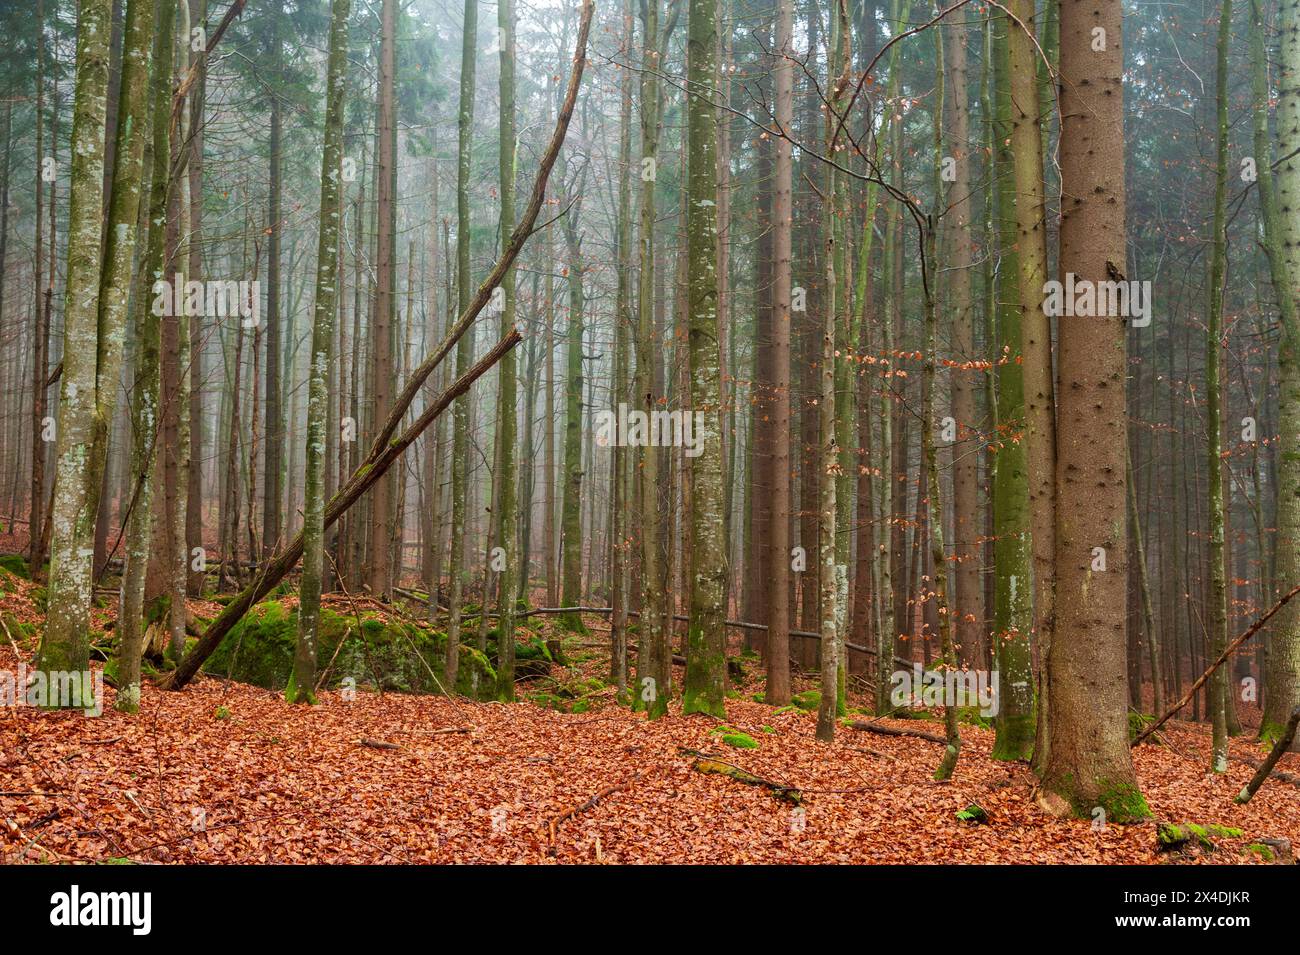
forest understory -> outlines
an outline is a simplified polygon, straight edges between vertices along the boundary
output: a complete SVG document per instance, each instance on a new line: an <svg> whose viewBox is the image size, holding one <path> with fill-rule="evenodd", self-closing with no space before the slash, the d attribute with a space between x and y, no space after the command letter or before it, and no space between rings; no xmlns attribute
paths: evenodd
<svg viewBox="0 0 1300 955"><path fill-rule="evenodd" d="M1300 809L1300 0L282 0L0 0L0 863L1019 863L1295 865ZM1040 905L986 882L980 892L1049 914L1078 901L1053 878ZM78 927L72 892L50 925ZM1256 895L1261 918L1293 908ZM1236 926L1240 911L1197 916Z"/></svg>
<svg viewBox="0 0 1300 955"><path fill-rule="evenodd" d="M934 740L848 729L829 744L814 739L816 674L796 674L796 706L761 704L762 670L735 645L744 673L732 683L726 721L672 707L666 717L652 721L618 702L607 672L607 622L587 614L588 636L560 635L548 621L539 636L562 636L570 663L543 680L587 687L581 712L564 712L529 701L507 704L359 689L353 698L322 691L318 707L294 707L278 692L205 675L179 694L146 687L138 719L115 711L110 687L100 717L9 707L0 749L0 863L445 863L1262 864L1279 862L1276 839L1300 845L1300 754L1284 755L1269 783L1245 806L1232 803L1263 754L1251 734L1259 712L1241 708L1246 734L1232 741L1230 768L1221 775L1207 772L1211 733L1206 725L1175 720L1134 751L1134 766L1155 819L1135 826L1053 819L1033 803L1036 778L1025 763L993 760L994 731L964 724L961 771L951 782L932 778L943 747L941 715L918 709L910 719L873 719L866 694L850 690L848 723L869 722L899 731L929 733ZM28 586L0 598L4 620L36 619ZM30 659L31 646L0 646L0 670ZM1179 826L1189 842L1169 848L1158 837L1162 823ZM988 814L983 822L958 818L974 805ZM211 616L213 605L193 601L191 616ZM763 784L739 781L732 772L759 778ZM521 682L521 698L541 679Z"/></svg>

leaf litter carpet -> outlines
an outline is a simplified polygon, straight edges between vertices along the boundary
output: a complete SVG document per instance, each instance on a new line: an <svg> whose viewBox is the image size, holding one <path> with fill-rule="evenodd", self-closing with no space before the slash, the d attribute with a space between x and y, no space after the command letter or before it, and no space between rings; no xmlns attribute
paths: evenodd
<svg viewBox="0 0 1300 955"><path fill-rule="evenodd" d="M652 723L607 699L591 712L569 715L529 703L503 704L360 692L351 700L326 692L317 707L290 707L278 693L204 677L179 694L146 687L141 712L133 718L108 710L98 718L9 707L0 714L0 860L5 862L314 863L1150 863L1173 858L1157 855L1153 823L1127 827L1050 819L1034 805L1029 768L990 760L993 732L963 725L963 750L954 782L933 782L941 747L919 738L891 737L839 728L832 746L814 740L815 714L729 699L727 725L759 741L757 750L725 746L711 717L672 715ZM1242 839L1218 839L1216 850L1177 857L1177 861L1250 862L1258 858L1244 847L1260 837L1300 839L1300 789L1271 778L1246 807L1231 802L1254 770L1235 760L1225 777L1207 774L1209 736L1202 725L1174 722L1164 734L1166 745L1141 746L1134 755L1141 783L1157 819L1239 827ZM700 752L802 793L798 808L766 788L694 770ZM962 824L954 815L973 802L987 810L988 825ZM1233 742L1234 752L1259 758L1259 747L1245 738ZM16 668L15 653L0 649L0 668ZM889 721L890 726L937 728L932 722ZM1300 757L1288 754L1279 768L1296 772Z"/></svg>

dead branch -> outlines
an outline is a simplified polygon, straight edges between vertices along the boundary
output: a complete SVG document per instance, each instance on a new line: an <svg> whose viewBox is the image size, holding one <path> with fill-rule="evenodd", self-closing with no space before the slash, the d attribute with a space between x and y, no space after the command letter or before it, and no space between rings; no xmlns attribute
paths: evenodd
<svg viewBox="0 0 1300 955"><path fill-rule="evenodd" d="M596 794L580 805L571 808L554 817L548 821L548 855L553 858L557 856L556 835L558 826L563 822L594 807L602 800L615 793L629 788L640 779L642 773L638 771L626 781L610 786Z"/></svg>
<svg viewBox="0 0 1300 955"><path fill-rule="evenodd" d="M1136 735L1130 746L1135 747L1149 736L1189 702L1215 671L1230 658L1235 649L1256 633L1293 598L1300 592L1300 583L1278 600L1274 605L1228 645L1214 663L1194 682L1181 699L1174 704L1158 719Z"/></svg>
<svg viewBox="0 0 1300 955"><path fill-rule="evenodd" d="M900 737L914 737L943 745L947 744L946 738L920 730L895 728L872 722L855 721L849 724L852 729L874 733L882 735Z"/></svg>

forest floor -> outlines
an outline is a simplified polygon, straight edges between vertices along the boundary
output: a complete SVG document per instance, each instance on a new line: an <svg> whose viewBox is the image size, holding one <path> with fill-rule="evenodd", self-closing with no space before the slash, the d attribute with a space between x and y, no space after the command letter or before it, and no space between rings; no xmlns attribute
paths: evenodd
<svg viewBox="0 0 1300 955"><path fill-rule="evenodd" d="M1208 773L1209 735L1206 725L1174 721L1161 731L1163 744L1139 746L1134 757L1143 790L1157 820L1239 828L1241 837L1212 838L1214 849L1158 855L1155 823L1123 826L1051 819L1034 805L1029 767L991 760L993 731L965 724L960 762L953 782L932 780L942 747L922 738L885 736L840 727L830 746L814 740L815 712L753 702L760 678L753 671L727 704L727 728L752 738L758 748L734 748L714 718L673 713L653 723L617 704L612 687L591 694L586 713L565 713L529 702L506 704L358 691L352 699L326 691L317 707L290 707L277 692L203 676L180 694L146 687L140 715L128 717L106 708L100 717L8 706L0 716L0 862L279 863L560 862L601 863L1049 863L1258 862L1248 843L1282 836L1300 847L1300 789L1271 778L1246 807L1231 801L1254 771L1236 759L1222 777ZM571 639L573 678L597 676L608 666L596 620L590 637ZM801 793L799 808L766 787L698 770L702 754ZM0 669L12 672L35 647L7 640L0 647ZM33 611L25 594L0 596L0 607L22 620ZM883 721L889 726L942 733L941 724L916 719ZM955 815L975 802L987 812L988 824L961 823ZM1245 736L1232 743L1233 754L1261 758L1259 746ZM1278 768L1300 773L1300 755L1287 755Z"/></svg>

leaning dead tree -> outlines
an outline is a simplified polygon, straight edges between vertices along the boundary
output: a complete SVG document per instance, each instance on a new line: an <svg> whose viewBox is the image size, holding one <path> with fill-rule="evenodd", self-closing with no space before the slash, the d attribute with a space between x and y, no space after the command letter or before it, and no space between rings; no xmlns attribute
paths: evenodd
<svg viewBox="0 0 1300 955"><path fill-rule="evenodd" d="M326 506L324 528L332 526L386 471L439 415L522 339L514 329L497 342L485 356L448 386L407 429L396 434L405 414L433 371L438 367L485 308L534 229L546 192L547 181L568 131L585 67L587 42L594 9L593 0L584 0L570 76L561 110L531 189L529 204L497 263L438 347L414 371L397 398L364 459ZM304 540L301 531L269 559L254 581L236 596L210 624L198 642L160 686L177 691L185 686L245 613L280 582L294 567L302 555Z"/></svg>

